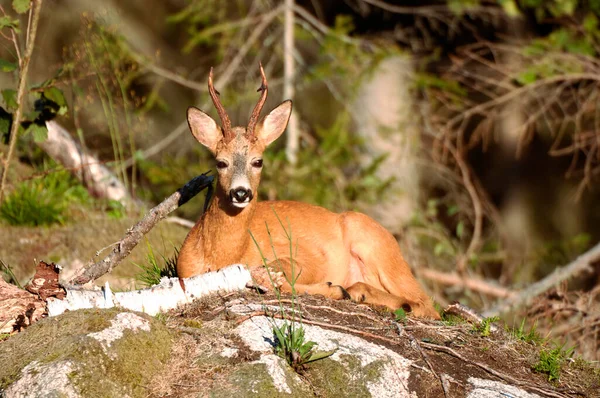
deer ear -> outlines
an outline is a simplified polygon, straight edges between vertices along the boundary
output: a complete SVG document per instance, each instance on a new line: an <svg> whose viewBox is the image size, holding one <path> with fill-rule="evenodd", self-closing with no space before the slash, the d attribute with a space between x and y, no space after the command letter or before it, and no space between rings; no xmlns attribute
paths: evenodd
<svg viewBox="0 0 600 398"><path fill-rule="evenodd" d="M187 111L187 118L189 127L193 135L199 142L210 150L214 155L218 143L223 137L221 129L211 117L202 111L194 107L189 107Z"/></svg>
<svg viewBox="0 0 600 398"><path fill-rule="evenodd" d="M291 115L292 107L292 100L286 100L274 109L262 119L257 127L257 137L267 146L277 139L285 130Z"/></svg>

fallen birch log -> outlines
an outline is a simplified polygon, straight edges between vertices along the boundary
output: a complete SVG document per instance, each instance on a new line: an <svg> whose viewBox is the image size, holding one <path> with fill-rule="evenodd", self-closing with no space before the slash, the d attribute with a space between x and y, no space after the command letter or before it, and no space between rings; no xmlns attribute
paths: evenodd
<svg viewBox="0 0 600 398"><path fill-rule="evenodd" d="M261 278L261 270L256 268L254 275L242 264L237 264L212 272L185 279L163 277L158 285L139 290L113 293L107 282L103 288L84 289L60 287L58 282L60 266L43 262L39 262L35 276L23 290L0 279L0 333L13 333L18 332L46 316L56 316L68 311L90 308L108 308L119 307L146 313L153 316L161 312L170 310L199 298L216 293L227 293L242 290L248 287L258 288L254 276Z"/></svg>
<svg viewBox="0 0 600 398"><path fill-rule="evenodd" d="M207 273L185 279L163 277L159 284L142 290L113 293L107 282L103 289L90 290L66 288L66 297L62 299L52 298L47 299L48 316L56 316L68 310L71 311L86 308L105 308L120 307L142 312L152 315L173 309L183 304L190 303L195 299L219 292L223 293L241 290L252 284L252 278L250 272L244 265L236 264L217 271Z"/></svg>
<svg viewBox="0 0 600 398"><path fill-rule="evenodd" d="M68 131L55 121L51 120L46 122L46 126L48 131L47 139L37 144L43 150L54 160L63 165L66 169L70 170L73 175L81 181L91 195L112 200L118 201L125 205L132 203L132 199L123 183L98 159L84 150L71 136Z"/></svg>

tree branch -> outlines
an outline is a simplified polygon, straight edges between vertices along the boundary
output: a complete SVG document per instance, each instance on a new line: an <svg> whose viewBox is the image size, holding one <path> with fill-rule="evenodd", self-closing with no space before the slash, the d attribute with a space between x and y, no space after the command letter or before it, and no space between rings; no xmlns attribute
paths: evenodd
<svg viewBox="0 0 600 398"><path fill-rule="evenodd" d="M214 179L206 173L192 179L185 185L147 213L144 218L127 231L125 237L115 244L113 250L107 257L100 261L84 267L76 272L75 276L71 279L70 283L75 284L84 284L94 280L109 272L125 258L133 249L147 232L149 232L156 224L170 213L188 201L196 195L202 190L209 187Z"/></svg>
<svg viewBox="0 0 600 398"><path fill-rule="evenodd" d="M465 278L456 273L447 273L431 269L419 269L418 275L432 281L446 285L463 287L484 294L501 298L508 298L513 297L517 294L515 292L503 287L494 285L478 278Z"/></svg>

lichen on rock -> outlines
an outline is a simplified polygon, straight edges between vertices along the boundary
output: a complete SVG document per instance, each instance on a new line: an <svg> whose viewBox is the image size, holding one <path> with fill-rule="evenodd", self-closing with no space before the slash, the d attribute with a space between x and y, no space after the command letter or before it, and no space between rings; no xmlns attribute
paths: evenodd
<svg viewBox="0 0 600 398"><path fill-rule="evenodd" d="M107 310L94 309L69 312L57 317L42 320L0 346L0 362L7 365L0 367L0 390L4 388L6 397L26 397L59 396L147 396L146 385L162 370L169 357L173 334L160 322L146 315L119 311L115 309ZM49 384L46 380L54 378L57 382ZM38 391L34 387L39 385L45 386Z"/></svg>

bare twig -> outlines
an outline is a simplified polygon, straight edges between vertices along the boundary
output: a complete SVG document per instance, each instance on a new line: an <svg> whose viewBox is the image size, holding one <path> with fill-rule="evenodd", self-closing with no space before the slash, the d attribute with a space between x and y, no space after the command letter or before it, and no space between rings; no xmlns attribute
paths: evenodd
<svg viewBox="0 0 600 398"><path fill-rule="evenodd" d="M446 285L462 287L491 296L502 298L507 298L515 296L516 292L501 286L498 286L481 279L464 277L456 273L448 273L427 268L419 270L418 275L432 281Z"/></svg>
<svg viewBox="0 0 600 398"><path fill-rule="evenodd" d="M138 243L144 235L152 229L154 225L164 218L170 213L188 201L202 190L208 187L213 181L214 177L203 174L192 179L185 185L147 213L142 220L128 230L124 238L116 244L113 250L107 257L100 261L86 266L76 272L75 276L71 279L70 283L77 284L84 284L94 280L109 272L125 258Z"/></svg>
<svg viewBox="0 0 600 398"><path fill-rule="evenodd" d="M131 52L131 55L134 60L145 68L157 75L176 83L182 86L198 91L203 92L208 92L206 84L187 79L180 75L176 73L164 68L157 65L151 61L147 58L135 52Z"/></svg>
<svg viewBox="0 0 600 398"><path fill-rule="evenodd" d="M35 39L39 20L40 12L43 0L34 0L30 15L30 23L27 29L27 42L24 55L20 63L19 76L19 81L17 91L17 107L13 115L8 152L4 161L2 174L0 182L0 204L2 203L4 191L11 159L15 148L24 105L24 101L27 85L27 75L30 62L33 52Z"/></svg>
<svg viewBox="0 0 600 398"><path fill-rule="evenodd" d="M195 224L194 222L180 217L169 217L165 218L165 222L167 222L179 225L188 228L192 228Z"/></svg>

